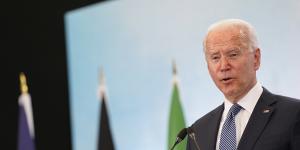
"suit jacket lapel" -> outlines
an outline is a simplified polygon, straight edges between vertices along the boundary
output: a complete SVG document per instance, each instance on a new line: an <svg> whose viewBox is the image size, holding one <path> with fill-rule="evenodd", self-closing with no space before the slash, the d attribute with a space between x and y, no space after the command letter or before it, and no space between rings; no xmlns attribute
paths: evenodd
<svg viewBox="0 0 300 150"><path fill-rule="evenodd" d="M216 142L219 128L219 126L221 118L224 108L224 103L222 106L221 104L211 116L208 128L207 129L207 134L205 134L207 137L208 150L215 150L216 146Z"/></svg>
<svg viewBox="0 0 300 150"><path fill-rule="evenodd" d="M244 131L238 146L238 149L245 150L252 149L265 127L269 121L274 111L274 109L272 106L276 101L271 93L264 88L263 92L256 105L254 109L246 127Z"/></svg>

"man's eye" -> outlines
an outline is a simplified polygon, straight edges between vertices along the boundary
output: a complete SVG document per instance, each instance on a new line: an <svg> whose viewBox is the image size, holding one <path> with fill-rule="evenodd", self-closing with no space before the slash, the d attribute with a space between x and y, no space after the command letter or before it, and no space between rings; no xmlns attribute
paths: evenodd
<svg viewBox="0 0 300 150"><path fill-rule="evenodd" d="M230 57L234 57L238 55L236 53L232 53L231 55L230 53Z"/></svg>
<svg viewBox="0 0 300 150"><path fill-rule="evenodd" d="M219 59L219 56L212 56L211 59L215 61Z"/></svg>
<svg viewBox="0 0 300 150"><path fill-rule="evenodd" d="M234 58L238 56L238 53L230 53L229 56L230 58Z"/></svg>

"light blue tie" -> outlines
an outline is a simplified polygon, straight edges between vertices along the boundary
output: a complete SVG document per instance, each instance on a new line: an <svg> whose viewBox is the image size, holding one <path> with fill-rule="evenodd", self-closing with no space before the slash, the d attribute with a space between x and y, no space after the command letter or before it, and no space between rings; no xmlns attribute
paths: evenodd
<svg viewBox="0 0 300 150"><path fill-rule="evenodd" d="M236 136L236 132L235 117L239 112L242 108L242 107L237 104L234 104L230 109L227 115L227 117L223 125L223 126L220 139L219 150L235 150L237 149Z"/></svg>

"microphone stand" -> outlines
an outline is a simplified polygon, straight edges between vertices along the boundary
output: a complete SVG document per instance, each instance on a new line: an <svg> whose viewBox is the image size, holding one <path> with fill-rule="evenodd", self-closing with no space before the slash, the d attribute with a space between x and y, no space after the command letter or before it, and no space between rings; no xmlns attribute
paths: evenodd
<svg viewBox="0 0 300 150"><path fill-rule="evenodd" d="M169 150L173 150L177 144L178 143L174 143L171 149Z"/></svg>
<svg viewBox="0 0 300 150"><path fill-rule="evenodd" d="M197 150L200 150L200 148L197 142L196 143L196 138L195 134L190 126L187 130L189 136L192 140L196 146Z"/></svg>

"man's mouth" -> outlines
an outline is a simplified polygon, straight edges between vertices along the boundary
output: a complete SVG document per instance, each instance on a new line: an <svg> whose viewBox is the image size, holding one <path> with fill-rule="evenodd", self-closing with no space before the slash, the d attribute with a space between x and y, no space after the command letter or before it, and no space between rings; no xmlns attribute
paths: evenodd
<svg viewBox="0 0 300 150"><path fill-rule="evenodd" d="M232 78L229 77L221 79L221 82L224 83L228 83L232 81L234 79Z"/></svg>

